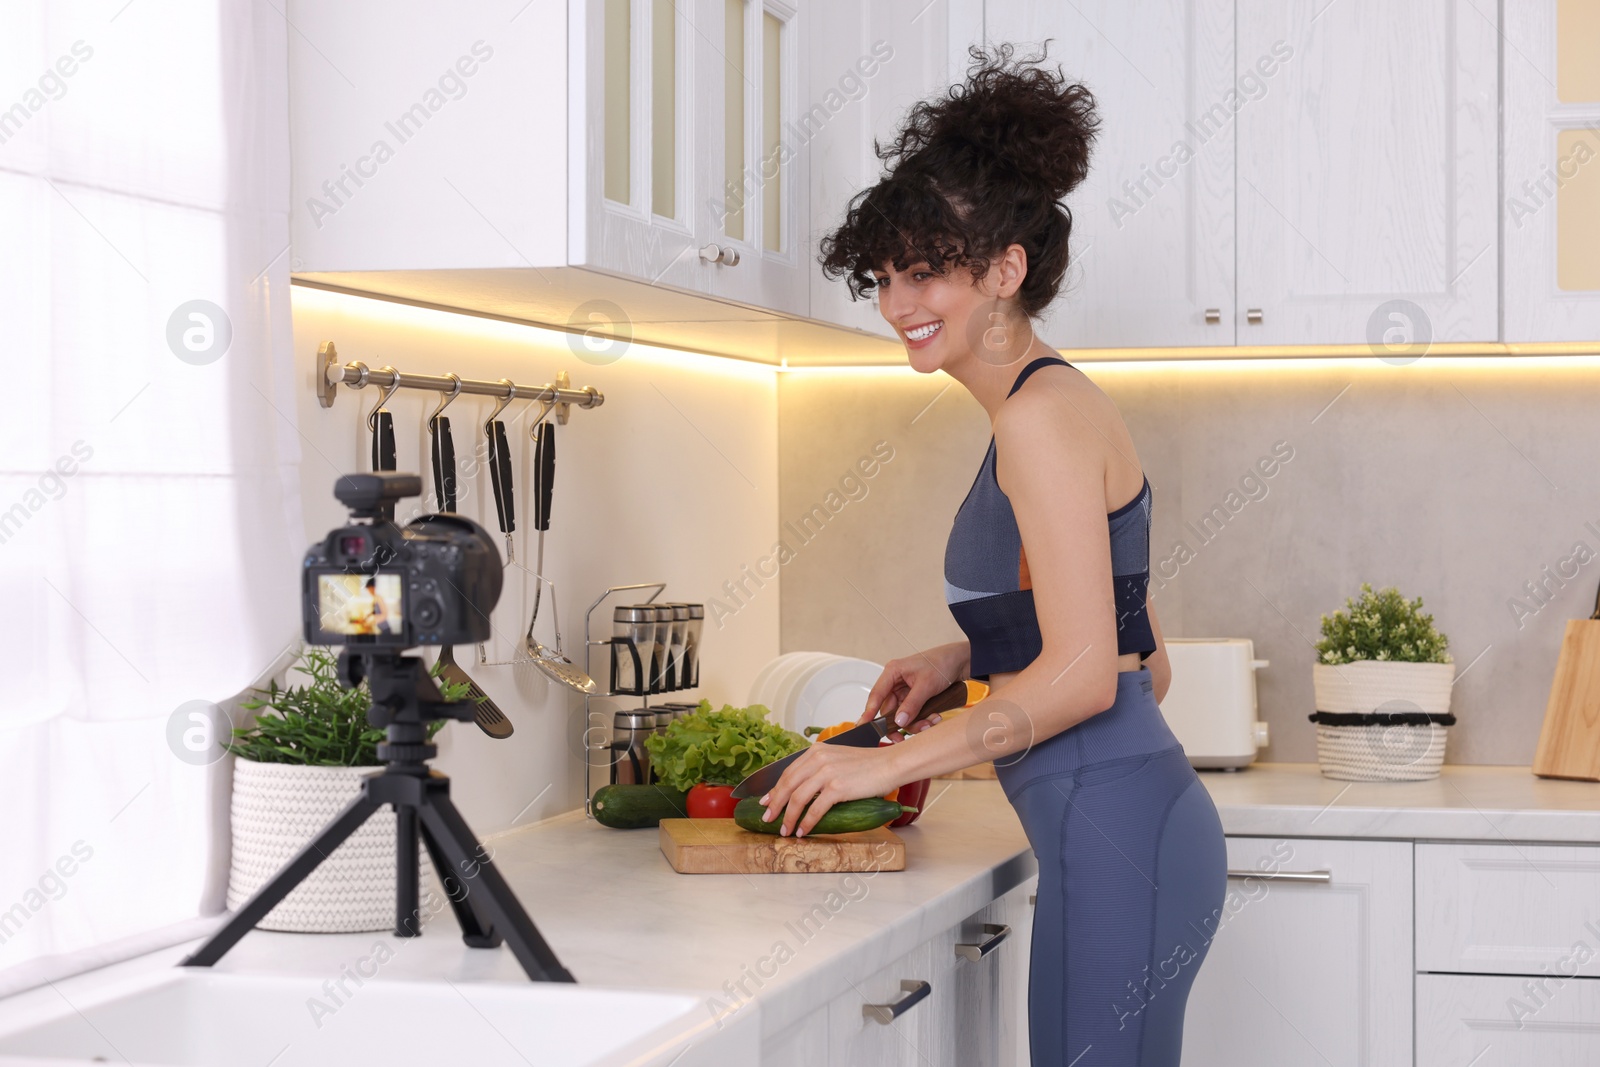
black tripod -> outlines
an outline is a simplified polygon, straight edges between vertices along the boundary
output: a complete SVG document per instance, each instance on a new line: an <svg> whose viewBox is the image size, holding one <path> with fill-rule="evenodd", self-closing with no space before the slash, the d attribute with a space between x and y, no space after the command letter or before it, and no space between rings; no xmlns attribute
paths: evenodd
<svg viewBox="0 0 1600 1067"><path fill-rule="evenodd" d="M339 679L352 688L367 675L373 698L368 722L386 729L387 740L377 748L385 769L364 779L361 793L198 950L181 962L185 966L209 966L215 963L383 804L393 804L397 817L397 854L396 937L414 937L421 933L418 904L419 832L469 947L494 948L505 940L531 980L575 982L550 949L449 798L449 779L426 765L438 749L426 739L428 723L445 718L473 721L475 708L469 702L447 703L418 658L389 653L364 654L345 650L339 657Z"/></svg>

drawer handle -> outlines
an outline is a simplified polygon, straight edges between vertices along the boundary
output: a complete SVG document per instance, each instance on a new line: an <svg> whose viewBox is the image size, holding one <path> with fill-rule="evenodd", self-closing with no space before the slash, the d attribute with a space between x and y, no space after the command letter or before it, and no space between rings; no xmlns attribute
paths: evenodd
<svg viewBox="0 0 1600 1067"><path fill-rule="evenodd" d="M955 945L955 954L959 957L975 962L981 960L988 955L1010 936L1012 929L1009 925L984 923L981 930L990 936L979 944L959 943Z"/></svg>
<svg viewBox="0 0 1600 1067"><path fill-rule="evenodd" d="M1263 313L1262 309L1256 308L1249 308L1246 313L1247 322L1252 325L1258 325L1262 323L1263 319Z"/></svg>
<svg viewBox="0 0 1600 1067"><path fill-rule="evenodd" d="M907 994L892 1004L863 1004L863 1016L881 1024L888 1025L918 1003L927 998L931 991L931 983L920 980L901 980L901 990Z"/></svg>
<svg viewBox="0 0 1600 1067"><path fill-rule="evenodd" d="M1327 869L1307 871L1280 871L1275 873L1250 869L1228 869L1227 878L1234 879L1256 878L1269 881L1278 881L1331 884L1332 880L1332 871Z"/></svg>
<svg viewBox="0 0 1600 1067"><path fill-rule="evenodd" d="M1213 325L1221 323L1221 308L1207 308L1204 312L1204 320L1206 324Z"/></svg>

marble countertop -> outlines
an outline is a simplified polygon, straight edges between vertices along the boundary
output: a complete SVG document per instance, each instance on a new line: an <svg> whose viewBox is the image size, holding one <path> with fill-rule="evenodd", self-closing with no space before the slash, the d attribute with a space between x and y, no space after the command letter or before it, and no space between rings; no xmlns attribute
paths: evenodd
<svg viewBox="0 0 1600 1067"><path fill-rule="evenodd" d="M484 845L553 950L580 983L635 989L689 992L716 997L731 1012L754 1000L763 1036L777 1033L829 999L849 980L873 973L977 912L993 900L1030 879L1038 868L1016 816L994 781L937 782L919 822L896 831L907 844L905 871L849 874L679 875L661 855L655 829L614 831L573 812L487 839ZM331 979L388 946L379 980L528 981L508 950L468 950L448 908L440 908L419 938L400 940L386 933L300 935L252 931L214 967L214 971ZM103 969L121 974L174 964L200 943L193 942ZM57 983L71 997L71 984Z"/></svg>
<svg viewBox="0 0 1600 1067"><path fill-rule="evenodd" d="M1261 763L1237 772L1203 771L1200 775L1218 809L1225 832L1234 835L1581 843L1600 843L1600 783L1538 778L1525 766L1446 765L1438 778L1420 782L1345 782L1322 777L1315 763Z"/></svg>
<svg viewBox="0 0 1600 1067"><path fill-rule="evenodd" d="M754 998L763 1036L777 1034L823 1004L849 981L875 972L1030 879L1038 869L1015 814L994 781L936 782L922 820L902 831L909 863L905 872L792 875L678 875L661 856L655 830L607 830L576 811L487 840L491 855L558 956L583 984L709 994L733 1011ZM1229 835L1600 843L1600 784L1535 778L1526 767L1447 766L1437 780L1415 783L1348 783L1322 778L1315 764L1265 763L1235 773L1201 772ZM448 908L430 919L421 938L400 941L385 933L312 936L253 931L216 966L218 972L332 978L387 945L382 980L527 981L508 951L467 950ZM100 976L170 966L199 944L195 941L94 972ZM69 993L87 975L58 984Z"/></svg>

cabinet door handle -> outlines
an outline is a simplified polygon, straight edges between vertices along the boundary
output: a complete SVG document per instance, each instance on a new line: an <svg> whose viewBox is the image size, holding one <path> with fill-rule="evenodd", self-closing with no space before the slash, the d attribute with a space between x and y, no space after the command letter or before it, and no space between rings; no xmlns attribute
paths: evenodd
<svg viewBox="0 0 1600 1067"><path fill-rule="evenodd" d="M906 995L891 1004L863 1004L863 1016L881 1024L888 1025L912 1007L924 1000L931 992L931 983L920 980L901 980L901 989Z"/></svg>
<svg viewBox="0 0 1600 1067"><path fill-rule="evenodd" d="M701 261L710 264L719 264L729 266L736 266L740 261L740 255L736 248L729 246L720 246L715 243L709 243L699 248L698 254Z"/></svg>
<svg viewBox="0 0 1600 1067"><path fill-rule="evenodd" d="M1009 925L984 923L982 927L983 933L990 935L980 943L959 943L955 945L955 953L958 957L973 961L979 961L988 955L1010 936L1012 929Z"/></svg>
<svg viewBox="0 0 1600 1067"><path fill-rule="evenodd" d="M1215 325L1221 322L1221 308L1206 308L1204 314L1204 321L1208 324Z"/></svg>
<svg viewBox="0 0 1600 1067"><path fill-rule="evenodd" d="M1262 323L1263 319L1263 311L1259 308L1251 308L1246 311L1247 323L1254 325L1258 325Z"/></svg>
<svg viewBox="0 0 1600 1067"><path fill-rule="evenodd" d="M1328 869L1305 871L1287 871L1271 872L1249 869L1228 869L1226 878L1233 879L1255 878L1267 881L1280 881L1328 884L1332 883L1332 872Z"/></svg>

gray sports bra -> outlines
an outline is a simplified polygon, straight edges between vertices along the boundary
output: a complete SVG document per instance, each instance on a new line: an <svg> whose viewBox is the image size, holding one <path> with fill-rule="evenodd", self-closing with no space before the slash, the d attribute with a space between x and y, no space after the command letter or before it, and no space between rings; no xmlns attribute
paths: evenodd
<svg viewBox="0 0 1600 1067"><path fill-rule="evenodd" d="M992 437L983 462L953 524L945 554L946 601L955 619L970 640L972 656L971 674L976 678L1023 669L1041 654L1042 646L1026 555L1010 502L999 487L995 475L996 445ZM1108 515L1119 654L1139 652L1142 660L1157 649L1146 608L1149 568L1149 536L1151 517L1151 490L1147 478L1134 498ZM1053 364L1070 365L1063 358L1047 355L1025 365L1007 395L1013 395L1038 368Z"/></svg>

